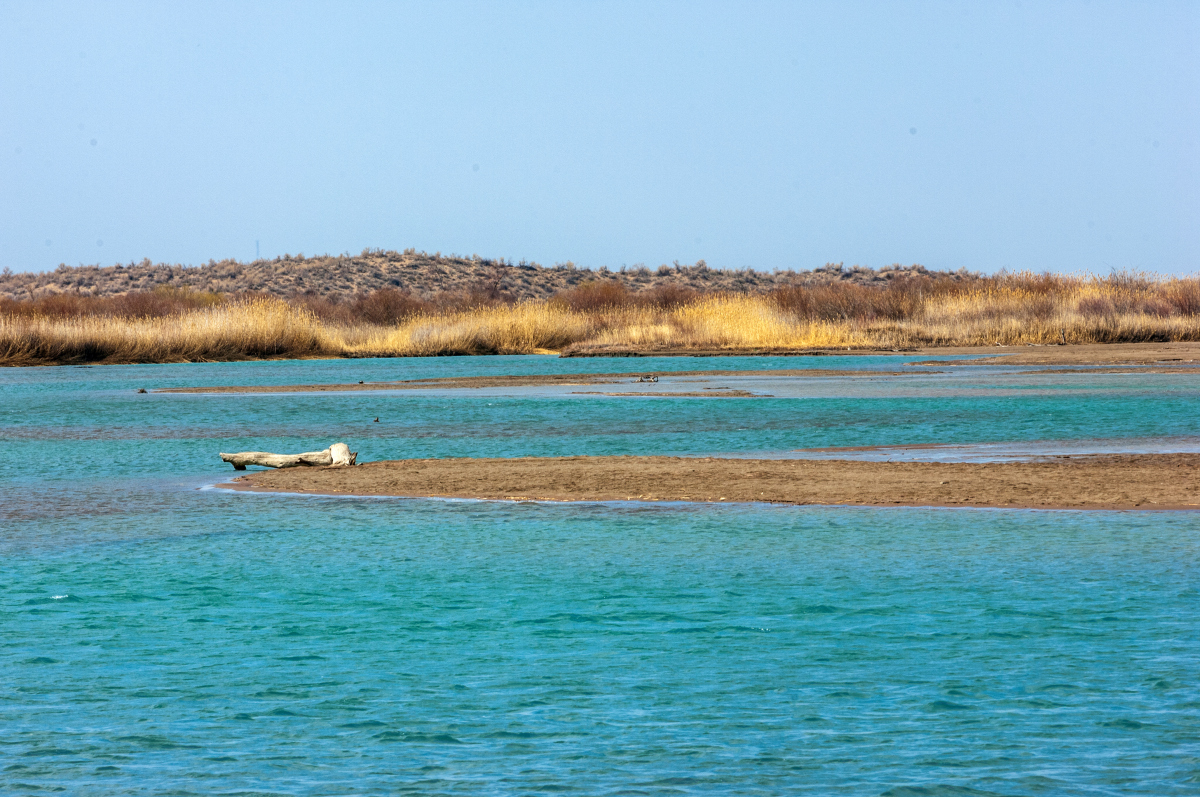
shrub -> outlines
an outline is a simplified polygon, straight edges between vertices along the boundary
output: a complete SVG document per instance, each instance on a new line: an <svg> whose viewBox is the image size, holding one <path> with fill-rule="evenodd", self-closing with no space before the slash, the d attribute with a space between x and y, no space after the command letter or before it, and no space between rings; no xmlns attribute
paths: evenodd
<svg viewBox="0 0 1200 797"><path fill-rule="evenodd" d="M355 319L382 326L394 325L420 313L426 308L426 303L414 297L408 292L392 288L383 288L371 294L356 297L353 308Z"/></svg>
<svg viewBox="0 0 1200 797"><path fill-rule="evenodd" d="M551 299L554 304L576 312L597 312L607 309L628 306L631 302L631 294L623 284L614 280L585 282L573 288L558 293Z"/></svg>
<svg viewBox="0 0 1200 797"><path fill-rule="evenodd" d="M1163 299L1175 314L1192 316L1200 314L1200 279L1175 279L1169 282L1163 292Z"/></svg>
<svg viewBox="0 0 1200 797"><path fill-rule="evenodd" d="M1115 314L1114 304L1110 298L1105 296L1092 296L1081 299L1077 304L1076 309L1078 313L1086 318L1109 317Z"/></svg>

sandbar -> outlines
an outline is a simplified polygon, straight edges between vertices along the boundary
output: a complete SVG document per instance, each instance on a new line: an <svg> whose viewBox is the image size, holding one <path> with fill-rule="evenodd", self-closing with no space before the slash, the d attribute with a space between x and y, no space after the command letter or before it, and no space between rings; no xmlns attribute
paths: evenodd
<svg viewBox="0 0 1200 797"><path fill-rule="evenodd" d="M920 350L919 354L942 355L975 355L975 359L935 360L909 363L909 365L934 365L938 366L989 365L1015 366L1028 365L1086 365L1090 366L1117 365L1140 365L1188 369L1200 366L1200 342L1153 342L1147 343L1079 344L1033 346L1029 345L970 348L952 347Z"/></svg>
<svg viewBox="0 0 1200 797"><path fill-rule="evenodd" d="M921 506L1067 509L1200 509L1200 454L1060 456L1036 461L988 463L886 462L831 460L753 459L644 456L417 459L373 462L350 468L298 468L250 473L222 486L240 490L310 494L555 501L621 501L754 502L807 505Z"/></svg>
<svg viewBox="0 0 1200 797"><path fill-rule="evenodd" d="M648 371L627 373L593 373L466 376L336 384L240 385L164 388L151 391L157 393L263 393L425 390L612 385L636 382L644 375L666 378L725 376L814 378L831 377L854 377L875 378L933 372L926 366L1091 366L1087 372L1127 373L1127 367L1136 367L1137 373L1200 373L1200 342L1163 343L1097 344L1050 346L947 347L905 351L881 350L840 351L836 350L674 351L646 351L644 355L715 356L787 355L874 355L878 356L951 355L972 355L970 359L910 361L903 366L919 366L905 371L805 368L796 369Z"/></svg>
<svg viewBox="0 0 1200 797"><path fill-rule="evenodd" d="M666 371L647 371L642 373L559 374L505 375L430 378L409 380L339 384L260 385L189 387L155 389L154 393L273 393L296 392L347 392L389 390L418 390L572 386L612 385L638 383L648 377L677 378L686 377L737 376L782 376L803 378L834 377L871 377L909 375L905 372L837 369L774 369L745 371L725 370Z"/></svg>
<svg viewBox="0 0 1200 797"><path fill-rule="evenodd" d="M1089 365L1104 364L1117 365L1142 364L1195 365L1200 362L1200 341L1166 342L1081 344L1026 344L983 346L938 346L883 349L879 348L834 349L830 348L742 348L704 349L637 347L587 344L562 350L561 357L623 357L828 356L882 356L893 355L938 357L969 355L976 359L944 360L909 364L960 365Z"/></svg>
<svg viewBox="0 0 1200 797"><path fill-rule="evenodd" d="M572 395L599 395L611 397L671 398L772 398L771 394L755 393L749 391L724 388L704 388L700 391L627 392L613 391L572 391Z"/></svg>

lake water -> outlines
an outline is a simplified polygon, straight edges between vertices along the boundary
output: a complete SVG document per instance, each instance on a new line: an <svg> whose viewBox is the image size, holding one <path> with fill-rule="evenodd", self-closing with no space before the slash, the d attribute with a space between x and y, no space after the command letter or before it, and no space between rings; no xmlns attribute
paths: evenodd
<svg viewBox="0 0 1200 797"><path fill-rule="evenodd" d="M831 446L951 445L949 456L996 458L1094 450L1197 450L1200 375L1066 373L974 368L883 379L870 370L900 370L902 359L869 357L589 360L495 357L0 370L0 793L117 795L570 794L1168 795L1200 793L1200 513L609 504L556 504L273 496L205 489L234 475L217 451L318 449L344 439L361 458L594 454L775 455ZM710 382L773 395L773 399L622 398L571 394L574 389L243 395L136 394L138 387L373 381L437 376L793 367L864 369L864 376L817 378L799 385L749 376Z"/></svg>

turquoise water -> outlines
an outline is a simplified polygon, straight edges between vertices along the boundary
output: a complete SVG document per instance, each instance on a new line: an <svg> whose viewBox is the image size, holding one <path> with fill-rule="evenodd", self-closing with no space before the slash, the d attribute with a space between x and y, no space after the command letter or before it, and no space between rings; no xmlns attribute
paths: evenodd
<svg viewBox="0 0 1200 797"><path fill-rule="evenodd" d="M656 399L458 391L323 395L137 395L137 387L365 381L451 375L794 367L895 369L893 358L565 361L536 357L0 370L0 679L0 793L141 794L891 794L1194 794L1200 790L1199 518L1198 514L618 504L562 505L253 495L202 488L233 475L216 451L312 449L345 439L366 460L403 456L779 452L821 446L1044 441L1146 441L1165 450L1197 435L1200 377L1177 375L1054 375L972 370L899 379L829 378L786 398Z"/></svg>

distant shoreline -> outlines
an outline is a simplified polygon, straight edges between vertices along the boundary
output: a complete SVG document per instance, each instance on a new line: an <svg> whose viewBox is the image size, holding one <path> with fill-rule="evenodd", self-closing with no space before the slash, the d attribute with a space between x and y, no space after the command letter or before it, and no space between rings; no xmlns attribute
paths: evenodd
<svg viewBox="0 0 1200 797"><path fill-rule="evenodd" d="M826 505L1112 510L1200 510L1200 454L1072 456L1025 462L981 463L878 462L839 460L784 460L621 456L491 459L439 459L382 461L349 468L296 468L250 473L222 486L232 490L296 494L458 498L522 501L620 501Z"/></svg>
<svg viewBox="0 0 1200 797"><path fill-rule="evenodd" d="M355 392L385 390L427 390L538 387L562 386L567 387L626 384L646 379L646 375L635 372L621 373L585 373L563 374L501 375L455 377L441 377L383 382L341 383L325 384L218 386L167 388L152 391L156 393L269 393L292 392ZM650 375L674 378L717 376L765 376L807 378L846 376L877 376L900 375L896 372L837 369L772 369L743 371L723 370L663 371L646 372Z"/></svg>
<svg viewBox="0 0 1200 797"><path fill-rule="evenodd" d="M724 350L652 349L633 351L570 353L548 350L514 356L554 356L562 358L585 358L608 357L620 358L691 357L716 358L739 357L815 357L834 356L931 357L958 356L964 359L948 360L930 359L905 364L913 366L1107 366L1111 367L1140 366L1144 372L1151 367L1158 372L1181 372L1200 367L1200 341L1173 341L1157 343L1122 343L1059 345L1020 344L1009 346L945 346L904 350L858 349L780 349ZM343 355L324 353L304 355L271 355L213 360L205 358L186 359L97 361L81 360L22 362L0 361L0 367L117 366L148 364L184 364L234 362L265 362L319 360L401 359L490 355L436 354ZM361 390L404 389L395 383L368 383L364 385L347 384L267 386L234 386L164 389L153 392L296 392L310 390ZM850 375L870 372L841 369L804 369L804 376ZM561 380L565 375L546 375L530 379ZM464 383L450 386L462 387L485 386ZM647 369L647 373L676 373ZM747 375L767 372L755 371L739 372ZM696 371L689 374L719 373ZM597 375L580 374L575 376L592 377ZM420 387L445 387L431 384Z"/></svg>
<svg viewBox="0 0 1200 797"><path fill-rule="evenodd" d="M674 371L655 369L635 372L501 375L432 378L378 382L276 385L229 385L152 389L154 393L226 394L249 393L354 392L389 390L427 390L607 385L624 384L646 377L763 376L803 379L837 377L873 377L904 376L935 373L928 366L944 369L959 366L1085 366L1092 372L1117 373L1134 370L1139 373L1200 373L1200 343L1170 343L1166 344L1102 344L1060 347L990 347L975 349L958 348L897 353L880 351L841 352L835 351L809 352L813 355L937 356L966 355L972 359L948 360L928 360L907 364L915 367L904 371L807 368L730 370L720 369ZM745 356L734 351L724 356Z"/></svg>
<svg viewBox="0 0 1200 797"><path fill-rule="evenodd" d="M648 272L628 277L633 287L617 279L581 281L541 299L521 299L493 284L423 296L393 287L342 296L298 293L285 299L260 293L230 294L169 287L109 296L70 292L17 300L0 296L0 364L13 365L203 362L322 357L366 358L410 356L556 354L564 357L721 356L797 356L841 353L979 352L971 347L1038 347L1042 355L1027 362L1064 361L1053 349L1122 343L1200 342L1200 277L1163 279L1120 273L1108 277L1005 274L984 278L900 270L863 284L844 271L831 272L823 282L754 286L748 282L704 287L662 282Z"/></svg>

